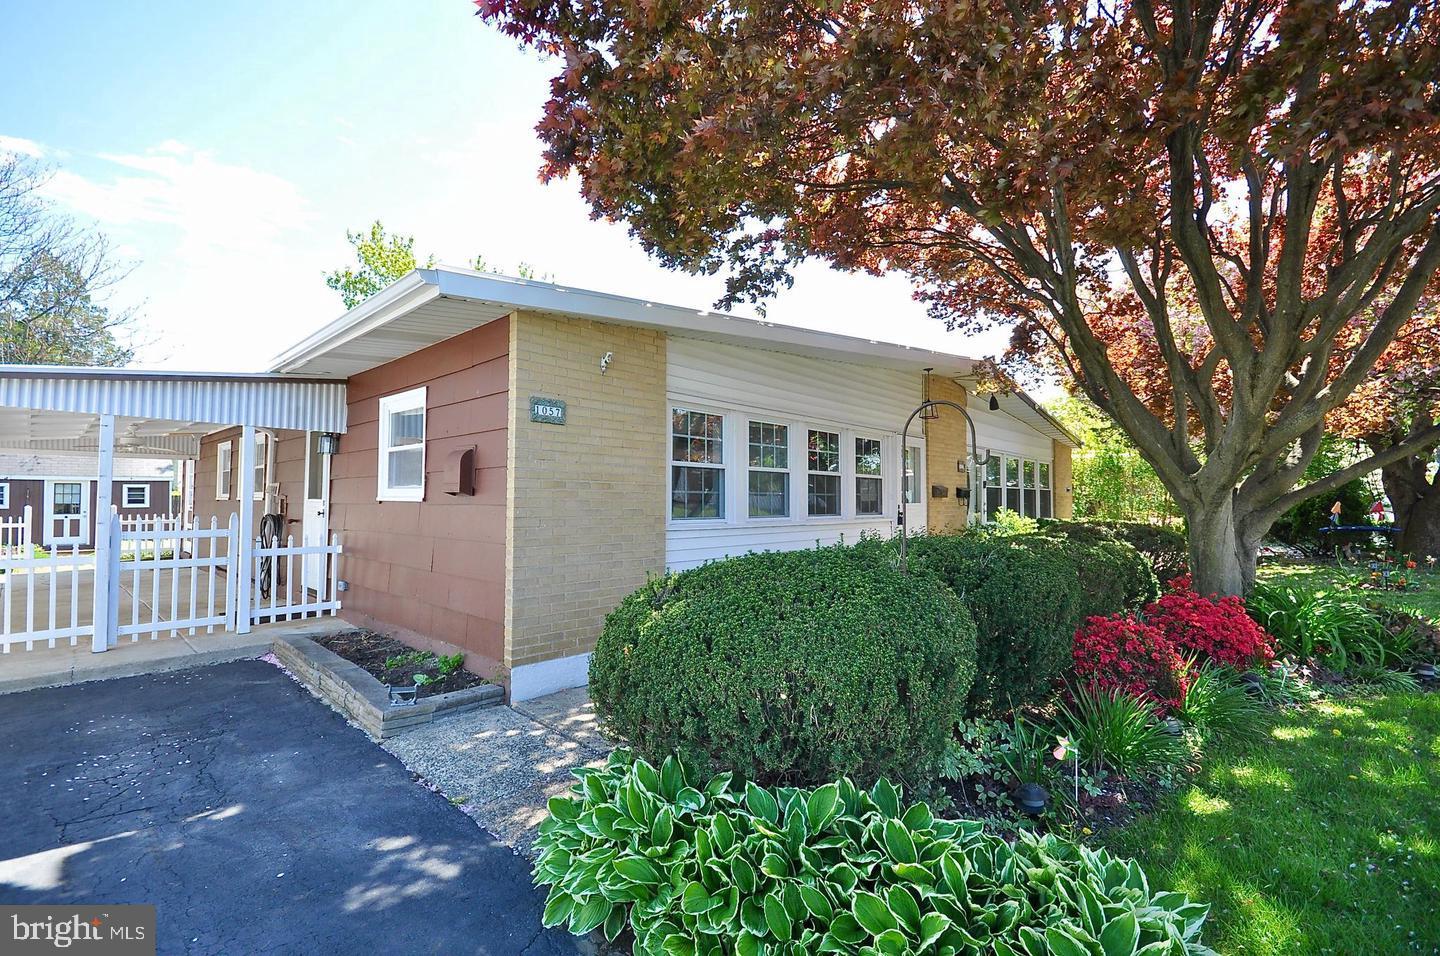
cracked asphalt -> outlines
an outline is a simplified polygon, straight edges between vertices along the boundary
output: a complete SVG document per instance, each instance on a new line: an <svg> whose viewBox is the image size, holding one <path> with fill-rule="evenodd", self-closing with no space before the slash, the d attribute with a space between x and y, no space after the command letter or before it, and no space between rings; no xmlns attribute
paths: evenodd
<svg viewBox="0 0 1440 956"><path fill-rule="evenodd" d="M528 864L437 794L421 786L399 762L268 663L245 661L186 671L0 695L0 903L151 903L157 906L159 953L197 954L430 952L545 956L580 952L571 936L539 926L543 897L530 884Z"/></svg>

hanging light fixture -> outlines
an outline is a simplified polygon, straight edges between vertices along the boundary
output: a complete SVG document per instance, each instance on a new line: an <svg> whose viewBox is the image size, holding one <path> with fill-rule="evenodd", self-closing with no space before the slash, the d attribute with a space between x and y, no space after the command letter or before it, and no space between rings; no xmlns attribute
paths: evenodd
<svg viewBox="0 0 1440 956"><path fill-rule="evenodd" d="M989 398L988 406L990 411L999 411L1000 407L997 395L992 393Z"/></svg>
<svg viewBox="0 0 1440 956"><path fill-rule="evenodd" d="M923 421L936 420L939 416L938 407L928 404L932 401L930 380L933 368L925 368L922 380L922 410L919 416Z"/></svg>

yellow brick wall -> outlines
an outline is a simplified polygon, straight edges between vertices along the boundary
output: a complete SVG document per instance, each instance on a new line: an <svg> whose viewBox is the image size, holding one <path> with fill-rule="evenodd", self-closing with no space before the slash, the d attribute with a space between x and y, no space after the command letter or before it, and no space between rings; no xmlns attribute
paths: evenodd
<svg viewBox="0 0 1440 956"><path fill-rule="evenodd" d="M1052 439L1052 447L1054 464L1052 485L1054 501L1054 516L1067 521L1073 518L1074 509L1072 451L1071 446Z"/></svg>
<svg viewBox="0 0 1440 956"><path fill-rule="evenodd" d="M925 422L926 454L926 481L922 493L926 499L928 528L933 531L955 531L965 528L968 516L968 502L955 496L955 488L969 488L968 469L957 468L957 463L966 463L971 453L967 422L963 416L952 408L939 407L939 417ZM962 406L967 406L965 390L950 379L932 374L930 381L930 399L952 401ZM931 485L942 485L949 491L944 498L931 497Z"/></svg>
<svg viewBox="0 0 1440 956"><path fill-rule="evenodd" d="M622 598L665 567L666 439L666 344L664 332L521 311L511 316L509 356L510 392L507 494L505 629L505 664L511 668L591 651L606 616ZM563 425L530 422L531 395L566 401L567 423ZM602 375L599 362L606 351L615 354L610 368Z"/></svg>

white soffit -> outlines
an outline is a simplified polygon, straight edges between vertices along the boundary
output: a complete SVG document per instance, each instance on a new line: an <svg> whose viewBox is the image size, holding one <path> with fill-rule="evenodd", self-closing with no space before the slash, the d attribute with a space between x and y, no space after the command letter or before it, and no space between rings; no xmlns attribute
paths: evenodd
<svg viewBox="0 0 1440 956"><path fill-rule="evenodd" d="M970 372L974 360L963 356L822 331L811 330L702 309L686 308L548 283L445 267L414 271L280 355L272 364L274 372L349 376L399 358L519 310L648 327L701 338L785 352L919 372L928 366L950 377Z"/></svg>

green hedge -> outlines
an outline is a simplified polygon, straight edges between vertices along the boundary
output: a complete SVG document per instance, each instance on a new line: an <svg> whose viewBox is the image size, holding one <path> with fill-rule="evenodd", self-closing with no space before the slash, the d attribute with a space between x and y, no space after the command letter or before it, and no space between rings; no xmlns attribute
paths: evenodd
<svg viewBox="0 0 1440 956"><path fill-rule="evenodd" d="M1022 829L1013 845L976 822L936 819L921 802L902 808L901 794L885 780L863 792L844 779L808 791L741 786L727 773L707 779L668 759L660 769L617 751L602 770L577 770L576 797L552 799L537 842L536 884L549 887L542 922L582 935L601 927L612 941L628 926L635 932L633 951L644 956L759 956L983 953L1130 956L1141 952L1214 956L1200 939L1208 908L1179 894L1153 891L1139 865L1050 836L1037 837Z"/></svg>
<svg viewBox="0 0 1440 956"><path fill-rule="evenodd" d="M1188 547L1186 534L1177 527L1143 522L1108 521L1064 521L1056 519L1041 521L1041 534L1061 535L1076 541L1093 542L1103 540L1121 541L1133 547L1149 561L1157 579L1162 583L1184 573L1188 560Z"/></svg>
<svg viewBox="0 0 1440 956"><path fill-rule="evenodd" d="M1059 537L1053 538L1075 568L1081 591L1079 618L1081 622L1093 616L1105 616L1139 610L1159 596L1159 583L1150 562L1131 545L1124 541L1097 539L1090 543Z"/></svg>
<svg viewBox="0 0 1440 956"><path fill-rule="evenodd" d="M813 783L845 775L867 781L883 776L916 782L928 779L964 706L975 672L975 624L957 597L931 579L900 574L890 550L877 542L856 546L746 555L720 561L651 582L628 597L608 616L590 663L590 694L606 727L653 760L676 751L689 761L737 772L762 783Z"/></svg>
<svg viewBox="0 0 1440 956"><path fill-rule="evenodd" d="M977 630L977 670L968 710L974 713L998 713L1049 699L1056 680L1069 669L1073 638L1084 603L1073 559L1059 541L1037 535L1000 536L973 534L919 536L908 543L914 571L938 577L956 593L973 615Z"/></svg>

